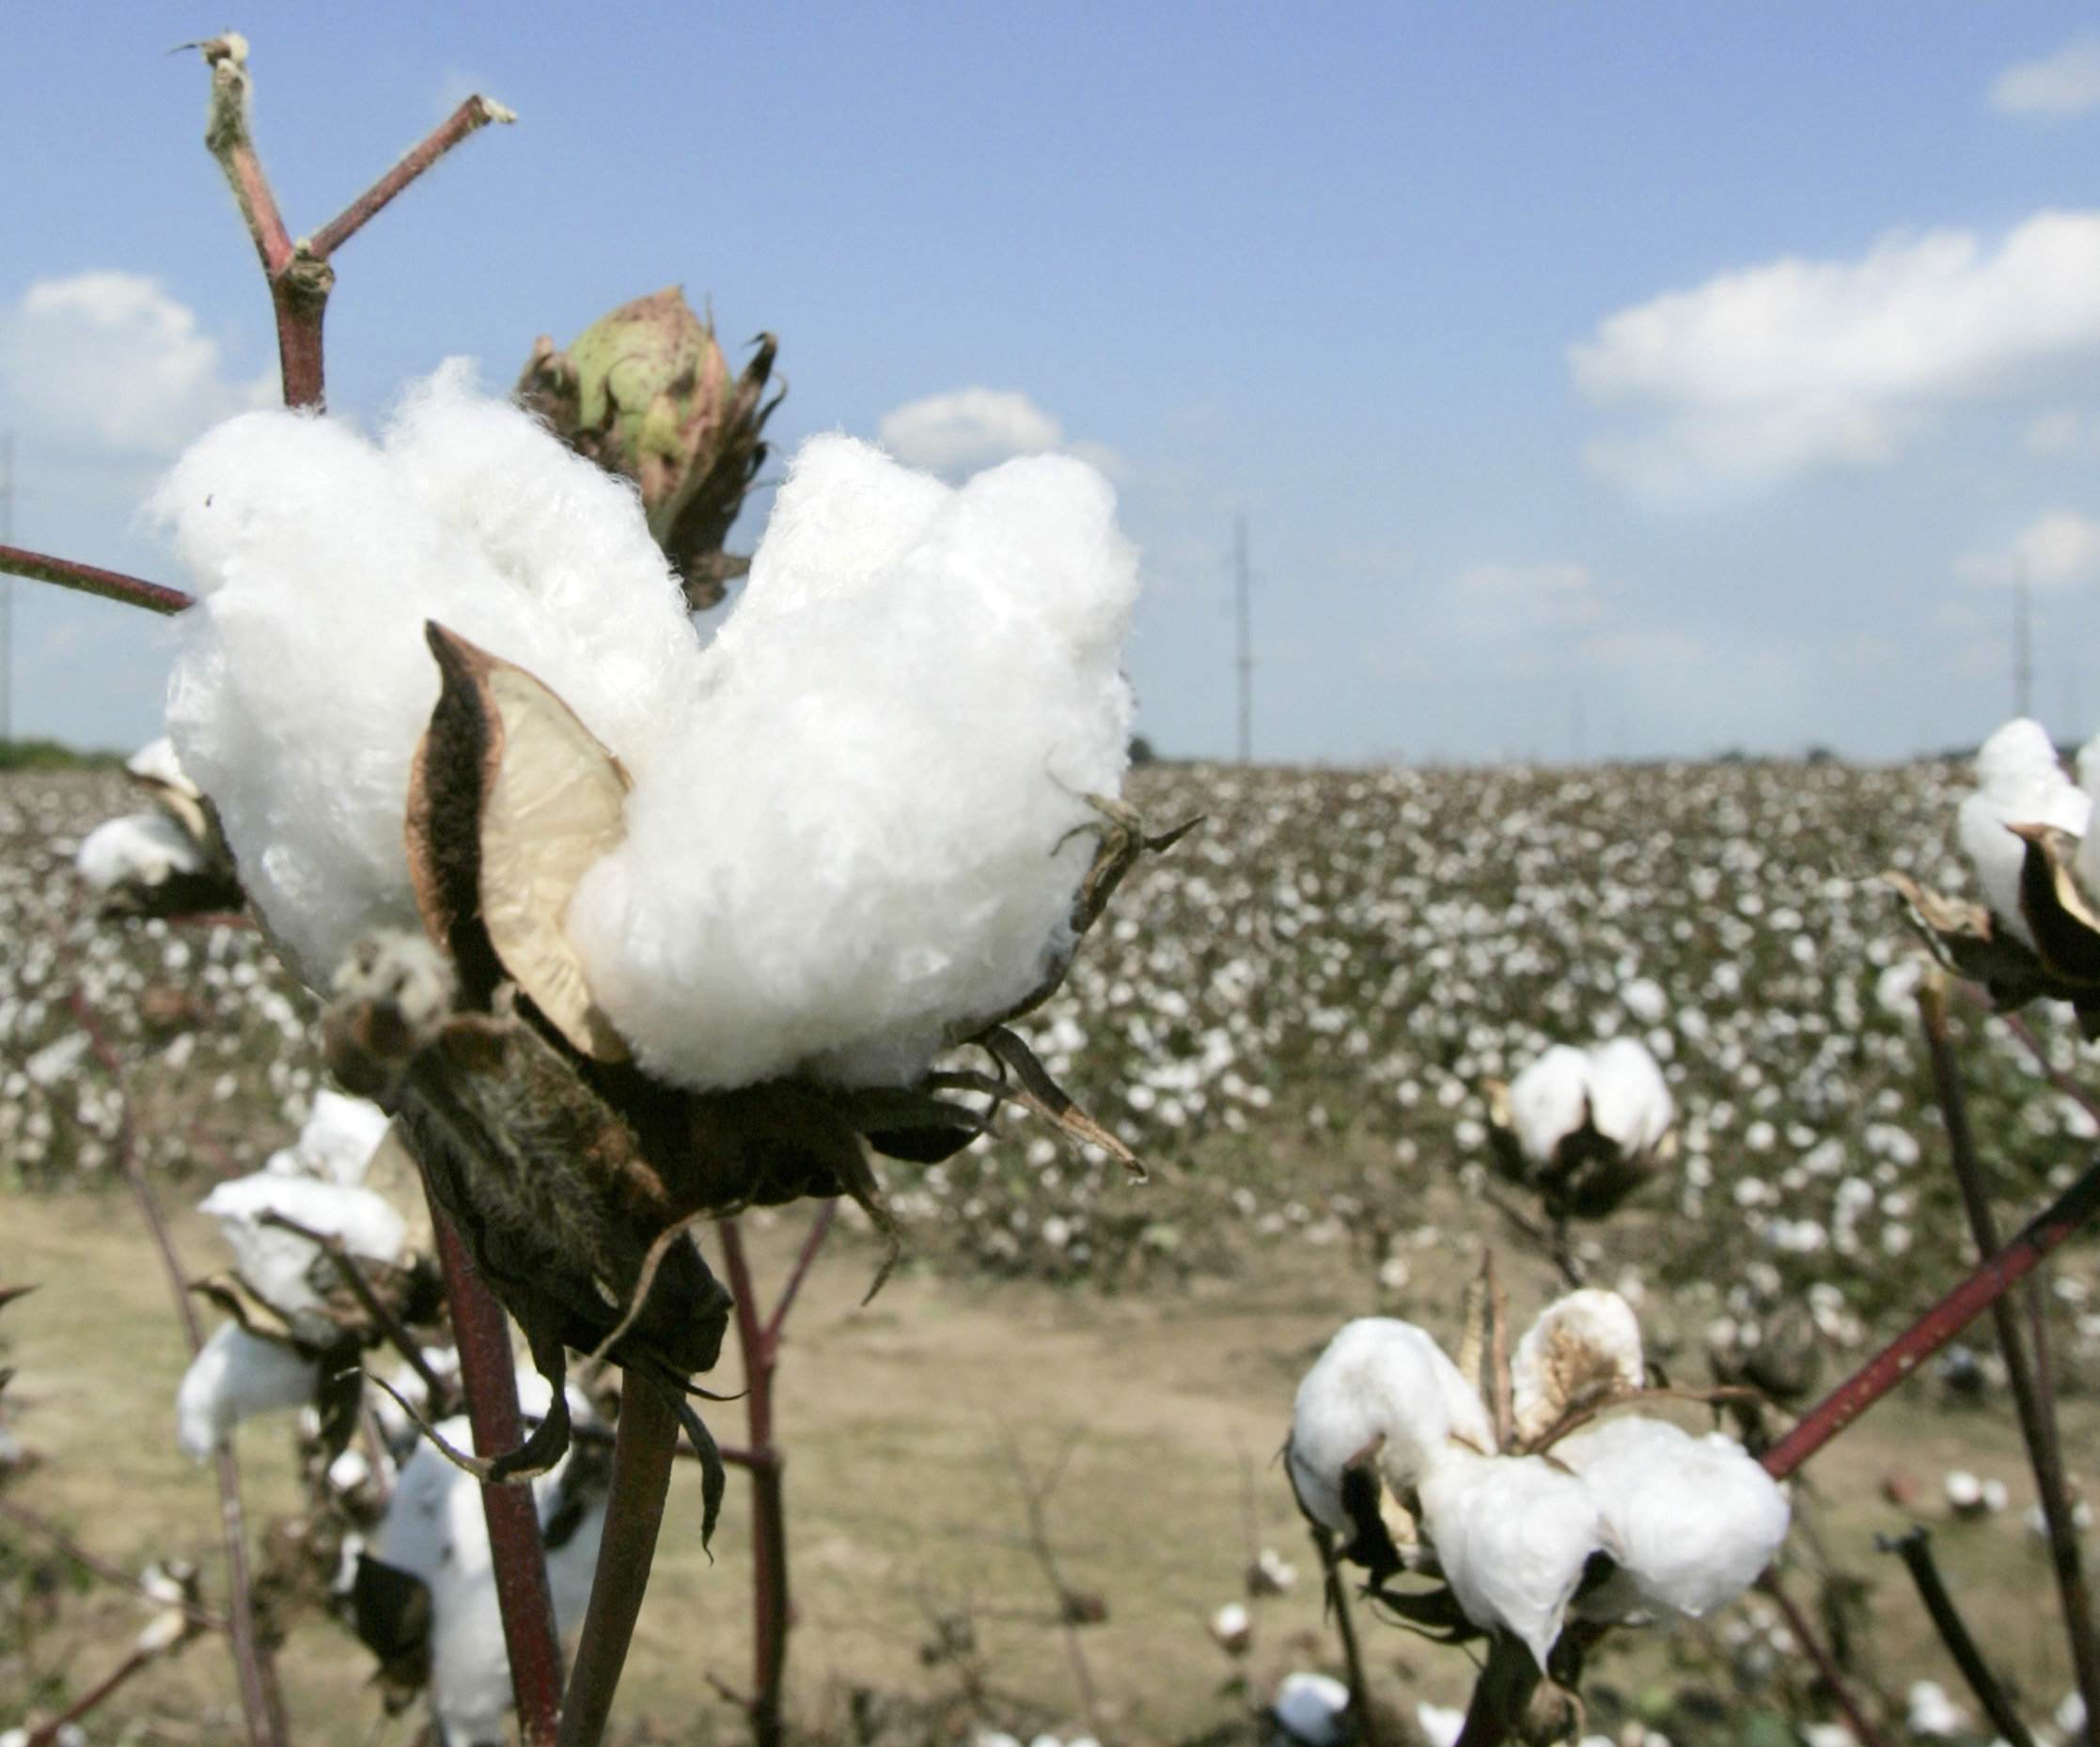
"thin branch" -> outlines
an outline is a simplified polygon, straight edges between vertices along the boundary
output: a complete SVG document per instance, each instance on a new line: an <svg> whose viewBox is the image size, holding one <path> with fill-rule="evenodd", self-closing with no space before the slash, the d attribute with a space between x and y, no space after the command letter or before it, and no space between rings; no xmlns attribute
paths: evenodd
<svg viewBox="0 0 2100 1747"><path fill-rule="evenodd" d="M834 1197L822 1200L808 1234L786 1282L780 1297L765 1328L767 1340L776 1352L786 1319L807 1273L834 1222L838 1201Z"/></svg>
<svg viewBox="0 0 2100 1747"><path fill-rule="evenodd" d="M2043 1511L2072 1661L2089 1716L2100 1716L2100 1640L2095 1639L2090 1593L2085 1578L2056 1428L2020 1334L2018 1318L2010 1298L1999 1297L1990 1308ZM1952 1162L1978 1255L1987 1260L1998 1252L1998 1236L1984 1176L1967 1113L1965 1091L1948 1031L1944 981L1929 976L1918 989L1918 1003L1931 1057Z"/></svg>
<svg viewBox="0 0 2100 1747"><path fill-rule="evenodd" d="M468 97L447 118L340 214L312 236L307 246L314 256L324 260L408 186L447 152L485 124L515 122L515 113L478 94Z"/></svg>
<svg viewBox="0 0 2100 1747"><path fill-rule="evenodd" d="M288 1732L274 1670L256 1634L238 1464L230 1442L221 1442L214 1455L227 1572L228 1632L246 1722L253 1747L284 1747ZM128 1073L82 990L75 989L69 1001L97 1059L113 1083L118 1098L119 1126L117 1145L124 1174L160 1256L193 1357L203 1348L203 1334L183 1268L145 1175L133 1117Z"/></svg>
<svg viewBox="0 0 2100 1747"><path fill-rule="evenodd" d="M1333 1612L1344 1654L1353 1737L1363 1747L1372 1747L1375 1739L1371 1705L1371 1689L1351 1612L1334 1533L1316 1521L1309 1527L1323 1568L1326 1604Z"/></svg>
<svg viewBox="0 0 2100 1747"><path fill-rule="evenodd" d="M531 1487L482 1484L481 1490L507 1648L521 1726L527 1747L553 1747L559 1728L562 1669L537 1507ZM516 1450L525 1440L508 1319L478 1274L465 1245L434 1197L431 1209L476 1447L482 1457Z"/></svg>
<svg viewBox="0 0 2100 1747"><path fill-rule="evenodd" d="M717 1221L744 1371L748 1449L739 1454L752 1479L754 1684L745 1705L757 1747L777 1747L781 1738L780 1704L791 1620L781 1454L773 1443L772 1381L778 1352L778 1319L762 1320L755 1284L736 1219ZM814 1256L814 1245L806 1242L804 1256Z"/></svg>
<svg viewBox="0 0 2100 1747"><path fill-rule="evenodd" d="M1776 1479L1787 1477L1979 1316L2100 1211L2100 1162L2093 1163L1998 1253L1988 1259L1807 1414L1760 1459Z"/></svg>
<svg viewBox="0 0 2100 1747"><path fill-rule="evenodd" d="M2078 1105L2096 1124L2100 1124L2100 1104L2054 1063L2045 1044L2018 1012L1998 1012L1982 993L1966 980L1954 986L1973 1003L1982 1007L2004 1025L2027 1049L2043 1073L2060 1092Z"/></svg>
<svg viewBox="0 0 2100 1747"><path fill-rule="evenodd" d="M132 1677L156 1659L158 1652L134 1646L104 1679L66 1710L27 1733L23 1747L54 1747L67 1727L87 1715L109 1697Z"/></svg>
<svg viewBox="0 0 2100 1747"><path fill-rule="evenodd" d="M1897 1554L1904 1563L1939 1635L2000 1738L2014 1747L2035 1747L2032 1736L1985 1661L1946 1589L1931 1552L1929 1531L1920 1523L1900 1537L1876 1536L1877 1550Z"/></svg>
<svg viewBox="0 0 2100 1747"><path fill-rule="evenodd" d="M1083 1433L1074 1432L1041 1480L1032 1475L1011 1434L1001 1429L1001 1443L1021 1491L1027 1520L1029 1548L1053 1593L1082 1707L1090 1733L1100 1734L1097 1695L1077 1628L1087 1616L1082 1599L1065 1583L1047 1532L1044 1505L1061 1479L1065 1468Z"/></svg>
<svg viewBox="0 0 2100 1747"><path fill-rule="evenodd" d="M53 1523L10 1498L0 1493L0 1515L51 1542L66 1557L107 1583L128 1589L158 1607L177 1607L197 1629L225 1632L230 1629L227 1617L186 1601L171 1602L149 1590L142 1581L113 1563L91 1552Z"/></svg>
<svg viewBox="0 0 2100 1747"><path fill-rule="evenodd" d="M666 1388L631 1368L625 1370L603 1532L574 1668L565 1698L558 1740L559 1747L597 1747L603 1734L646 1590L661 1525L679 1434L678 1417Z"/></svg>
<svg viewBox="0 0 2100 1747"><path fill-rule="evenodd" d="M259 1223L278 1226L315 1244L328 1256L353 1295L425 1385L431 1419L445 1417L438 1410L449 1393L424 1355L421 1348L390 1308L381 1300L339 1237L314 1230L274 1209L265 1209Z"/></svg>
<svg viewBox="0 0 2100 1747"><path fill-rule="evenodd" d="M211 70L212 84L205 142L226 176L267 275L276 276L290 259L294 248L255 148L248 122L250 83L246 69L247 42L232 32L191 45L201 52Z"/></svg>
<svg viewBox="0 0 2100 1747"><path fill-rule="evenodd" d="M175 615L195 604L195 598L181 591L120 573L16 547L0 545L0 572L22 576L135 606L163 615Z"/></svg>
<svg viewBox="0 0 2100 1747"><path fill-rule="evenodd" d="M1802 1611L1779 1583L1776 1570L1768 1567L1756 1586L1774 1600L1786 1619L1791 1633L1813 1661L1861 1747L1883 1747L1882 1739L1853 1697L1831 1654L1824 1647ZM2013 1737L2014 1747L2034 1747Z"/></svg>
<svg viewBox="0 0 2100 1747"><path fill-rule="evenodd" d="M1513 1732L1542 1676L1528 1647L1504 1632L1492 1633L1487 1661L1477 1680L1456 1747L1497 1747Z"/></svg>

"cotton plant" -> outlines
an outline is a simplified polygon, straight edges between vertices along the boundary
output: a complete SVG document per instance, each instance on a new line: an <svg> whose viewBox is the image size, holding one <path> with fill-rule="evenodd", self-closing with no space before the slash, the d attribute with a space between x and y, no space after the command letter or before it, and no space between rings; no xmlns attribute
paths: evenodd
<svg viewBox="0 0 2100 1747"><path fill-rule="evenodd" d="M213 807L181 767L169 740L164 736L139 749L126 762L127 774L152 801L149 808L105 821L83 837L75 856L76 873L110 913L166 917L238 910L245 900Z"/></svg>
<svg viewBox="0 0 2100 1747"><path fill-rule="evenodd" d="M1487 1081L1489 1132L1495 1163L1502 1177L1535 1193L1557 1235L1557 1247L1565 1253L1564 1227L1570 1218L1605 1218L1675 1153L1674 1105L1662 1069L1648 1048L1637 1038L1621 1035L1587 1050L1561 1043L1545 1049L1509 1083Z"/></svg>
<svg viewBox="0 0 2100 1747"><path fill-rule="evenodd" d="M1791 1522L1787 1496L1740 1445L1716 1432L1702 1437L1638 1411L1646 1396L1639 1329L1631 1306L1615 1292L1581 1289L1548 1304L1503 1365L1493 1358L1500 1340L1472 1330L1461 1367L1419 1327L1389 1318L1345 1324L1298 1386L1286 1467L1302 1510L1342 1556L1370 1571L1374 1599L1410 1621L1455 1641L1481 1635L1522 1646L1536 1670L1569 1677L1590 1635L1615 1622L1655 1623L1709 1615L1751 1583L1778 1552Z"/></svg>
<svg viewBox="0 0 2100 1747"><path fill-rule="evenodd" d="M2077 754L2076 781L2064 772L2052 739L2038 722L2020 717L2000 726L1982 746L1975 762L1977 787L1958 806L1955 835L1973 870L1981 903L1928 890L1902 870L1889 870L1882 878L1903 897L1935 952L1960 975L1984 987L1998 1008L2013 1008L2043 996L2070 1001L2087 1037L2100 1037L2100 835L2090 831L2094 799L2100 792L2100 737Z"/></svg>
<svg viewBox="0 0 2100 1747"><path fill-rule="evenodd" d="M233 1258L233 1268L200 1283L200 1290L232 1317L205 1342L180 1384L177 1402L179 1443L203 1460L246 1418L283 1409L315 1406L321 1412L325 1440L339 1451L363 1397L358 1354L382 1336L360 1300L345 1287L343 1263L357 1269L367 1290L390 1299L413 1319L424 1320L437 1306L431 1280L404 1256L407 1228L400 1212L360 1180L385 1135L388 1118L371 1103L321 1090L295 1144L272 1155L263 1170L216 1185L197 1209L215 1221Z"/></svg>
<svg viewBox="0 0 2100 1747"><path fill-rule="evenodd" d="M1105 480L1069 457L1029 457L952 488L842 435L812 439L791 461L736 610L707 642L634 490L452 364L409 392L380 441L308 414L253 413L211 432L179 462L155 502L198 589L170 692L169 728L184 765L213 800L264 928L309 983L336 993L323 1041L337 1080L398 1115L431 1183L555 1384L568 1348L613 1357L669 1390L703 1454L713 1448L684 1401L683 1380L715 1362L729 1301L682 1231L698 1217L804 1195L851 1195L894 1230L864 1148L931 1163L974 1140L991 1114L956 1091L1023 1102L1135 1167L1127 1147L1073 1105L1007 1023L1048 997L1120 877L1152 839L1119 802L1133 702L1119 659L1137 577ZM544 1468L565 1437L559 1390L540 1441L490 1472ZM991 1070L930 1071L943 1052L969 1040L989 1051Z"/></svg>

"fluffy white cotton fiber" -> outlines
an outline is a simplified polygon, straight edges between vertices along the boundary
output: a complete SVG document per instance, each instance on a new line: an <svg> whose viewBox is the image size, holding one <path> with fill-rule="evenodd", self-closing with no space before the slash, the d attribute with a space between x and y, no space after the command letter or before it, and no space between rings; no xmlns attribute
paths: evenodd
<svg viewBox="0 0 2100 1747"><path fill-rule="evenodd" d="M243 1421L257 1414L304 1405L311 1400L319 1383L319 1365L284 1346L251 1334L232 1321L223 1324L197 1352L180 1385L177 1401L178 1434L181 1448L199 1460L205 1459Z"/></svg>
<svg viewBox="0 0 2100 1747"><path fill-rule="evenodd" d="M1973 863L1985 903L2019 939L2032 946L2032 936L2018 904L2018 882L2026 844L2005 827L2015 824L2048 824L2082 837L2089 823L2093 802L2063 774L2052 739L2039 722L2020 717L2002 725L1982 744L1976 760L1977 790L1964 800L1958 813L1957 833L1962 848Z"/></svg>
<svg viewBox="0 0 2100 1747"><path fill-rule="evenodd" d="M155 499L202 596L171 691L170 725L183 765L218 804L248 889L309 980L321 981L365 929L415 924L400 838L410 760L438 689L422 626L431 617L545 681L631 771L627 841L588 874L565 920L596 997L646 1067L694 1086L734 1085L803 1067L858 1083L908 1078L958 1022L995 1014L1037 981L1089 854L1084 792L1115 793L1123 769L1132 702L1118 660L1136 576L1104 480L1078 462L1050 456L1011 462L955 491L843 437L814 439L795 460L756 558L745 598L704 650L632 494L505 403L480 397L457 363L411 393L380 445L309 414L253 413L214 430L185 456Z"/></svg>
<svg viewBox="0 0 2100 1747"><path fill-rule="evenodd" d="M1618 1144L1629 1154L1642 1154L1658 1143L1674 1119L1674 1108L1665 1079L1653 1057L1638 1039L1622 1036L1586 1051L1568 1045L1553 1045L1520 1073L1510 1086L1511 1120L1526 1156L1542 1164L1552 1160L1562 1139L1583 1126L1586 1115L1599 1134Z"/></svg>

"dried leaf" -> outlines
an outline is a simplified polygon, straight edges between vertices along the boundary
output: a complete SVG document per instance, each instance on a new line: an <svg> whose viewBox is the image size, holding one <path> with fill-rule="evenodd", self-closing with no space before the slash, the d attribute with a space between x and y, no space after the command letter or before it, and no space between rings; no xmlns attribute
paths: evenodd
<svg viewBox="0 0 2100 1747"><path fill-rule="evenodd" d="M2100 988L2100 921L2072 874L2078 839L2058 829L2035 824L2008 827L2027 842L2020 878L2020 908L2034 936L2043 966L2066 982L2083 989Z"/></svg>

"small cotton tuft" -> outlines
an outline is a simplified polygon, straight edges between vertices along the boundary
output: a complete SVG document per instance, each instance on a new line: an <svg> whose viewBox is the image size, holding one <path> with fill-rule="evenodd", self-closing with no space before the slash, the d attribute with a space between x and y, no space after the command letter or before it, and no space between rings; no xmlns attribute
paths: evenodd
<svg viewBox="0 0 2100 1747"><path fill-rule="evenodd" d="M208 1458L242 1421L264 1412L305 1405L312 1399L319 1383L319 1365L284 1346L249 1334L236 1323L227 1322L196 1352L179 1388L177 1402L178 1437L182 1449L200 1461Z"/></svg>
<svg viewBox="0 0 2100 1747"><path fill-rule="evenodd" d="M1634 1310L1617 1292L1585 1287L1548 1305L1521 1338L1510 1363L1515 1430L1526 1441L1544 1434L1571 1412L1641 1387L1644 1380L1641 1336Z"/></svg>
<svg viewBox="0 0 2100 1747"><path fill-rule="evenodd" d="M1589 1059L1582 1051L1570 1045L1554 1045L1523 1070L1512 1084L1510 1093L1512 1124L1525 1154L1536 1164L1549 1162L1562 1138L1579 1129L1587 1116Z"/></svg>
<svg viewBox="0 0 2100 1747"><path fill-rule="evenodd" d="M1619 1547L1620 1576L1632 1585L1640 1604L1669 1615L1700 1617L1732 1599L1763 1571L1785 1538L1791 1520L1790 1506L1781 1487L1740 1445L1717 1434L1696 1437L1667 1422L1629 1415L1582 1428L1554 1445L1553 1456L1580 1476L1598 1501ZM1598 1599L1608 1618L1627 1598L1621 1594Z"/></svg>
<svg viewBox="0 0 2100 1747"><path fill-rule="evenodd" d="M271 1155L265 1168L276 1174L311 1176L347 1187L360 1184L370 1161L384 1140L391 1118L374 1103L322 1088L315 1093L313 1107L294 1145Z"/></svg>
<svg viewBox="0 0 2100 1747"><path fill-rule="evenodd" d="M1410 1487L1458 1436L1481 1451L1495 1448L1493 1427L1476 1392L1426 1331L1393 1318L1360 1318L1343 1326L1298 1386L1288 1452L1290 1471L1300 1500L1316 1520L1345 1538L1354 1529L1340 1500L1343 1468L1382 1438L1377 1465L1399 1488Z"/></svg>
<svg viewBox="0 0 2100 1747"><path fill-rule="evenodd" d="M1560 1631L1565 1614L1592 1553L1615 1551L1612 1536L1596 1501L1582 1480L1543 1458L1481 1457L1453 1449L1422 1478L1418 1490L1427 1532L1445 1577L1468 1618L1484 1629L1505 1628L1528 1646L1542 1670Z"/></svg>
<svg viewBox="0 0 2100 1747"><path fill-rule="evenodd" d="M2093 801L2064 775L2052 740L2039 722L2020 717L2000 726L1982 745L1974 763L1979 788L1962 802L1957 818L1957 833L1962 849L1973 864L1986 905L2025 944L2034 945L2031 932L2020 911L2018 887L2027 845L2005 827L2012 825L2051 825L2082 838L2090 822Z"/></svg>

